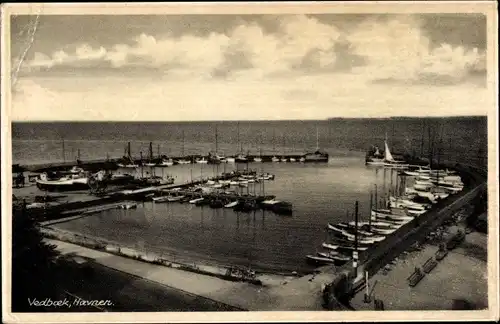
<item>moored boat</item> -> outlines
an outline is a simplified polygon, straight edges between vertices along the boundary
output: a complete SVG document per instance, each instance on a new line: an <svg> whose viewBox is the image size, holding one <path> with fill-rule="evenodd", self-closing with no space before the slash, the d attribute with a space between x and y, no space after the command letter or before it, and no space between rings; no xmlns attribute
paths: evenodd
<svg viewBox="0 0 500 324"><path fill-rule="evenodd" d="M327 258L311 255L307 255L306 257L306 261L309 263L318 265L333 264L335 261L333 259Z"/></svg>
<svg viewBox="0 0 500 324"><path fill-rule="evenodd" d="M225 205L224 207L227 208L232 208L236 206L237 204L238 206L239 201L236 200L236 201L231 202Z"/></svg>
<svg viewBox="0 0 500 324"><path fill-rule="evenodd" d="M46 191L68 191L85 190L89 189L88 178L84 176L75 176L77 175L70 176L66 176L56 179L48 179L47 173L42 173L36 181L36 185L38 189Z"/></svg>

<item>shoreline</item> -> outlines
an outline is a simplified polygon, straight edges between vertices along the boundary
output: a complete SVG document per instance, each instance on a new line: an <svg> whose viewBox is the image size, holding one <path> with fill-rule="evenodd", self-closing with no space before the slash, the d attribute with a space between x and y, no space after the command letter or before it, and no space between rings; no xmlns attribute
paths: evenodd
<svg viewBox="0 0 500 324"><path fill-rule="evenodd" d="M282 281L292 278L299 278L313 273L300 273L273 271L256 268L252 268L252 272L248 267L225 265L221 263L189 256L190 253L186 251L159 253L133 247L127 246L122 243L102 238L61 229L54 228L50 226L41 226L40 228L42 233L45 238L73 244L92 249L143 262L164 266L170 268L216 277L224 280L231 281L247 282L259 286L265 286L276 281ZM231 268L235 271L229 272Z"/></svg>

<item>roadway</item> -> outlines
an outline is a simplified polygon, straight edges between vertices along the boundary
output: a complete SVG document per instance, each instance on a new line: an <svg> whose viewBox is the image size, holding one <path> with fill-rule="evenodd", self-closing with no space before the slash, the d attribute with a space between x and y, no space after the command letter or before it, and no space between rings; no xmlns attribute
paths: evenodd
<svg viewBox="0 0 500 324"><path fill-rule="evenodd" d="M132 312L177 311L236 311L240 309L193 294L124 272L104 266L91 260L87 260L82 265L72 261L65 261L60 265L61 279L57 284L59 289L64 292L73 307L69 308L58 308L50 311L72 312L87 311ZM113 305L98 307L79 306L72 303L74 299L109 301Z"/></svg>

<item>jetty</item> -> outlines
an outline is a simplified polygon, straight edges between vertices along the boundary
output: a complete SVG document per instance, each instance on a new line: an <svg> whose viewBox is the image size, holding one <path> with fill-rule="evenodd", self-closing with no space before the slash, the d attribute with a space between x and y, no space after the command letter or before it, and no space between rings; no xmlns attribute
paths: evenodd
<svg viewBox="0 0 500 324"><path fill-rule="evenodd" d="M106 159L91 159L84 161L77 160L71 161L63 161L42 163L24 164L17 164L13 166L13 173L24 172L22 171L37 172L61 171L76 166L81 167L90 171L98 171L103 169L108 170L115 170L119 168L118 164L123 161L123 158L110 158ZM177 160L186 160L192 163L196 163L197 160L204 159L210 164L232 163L241 164L272 163L280 163L273 160L277 158L282 162L299 162L307 154L278 154L256 155L245 155L246 160L244 162L236 157L235 162L224 162L215 160L211 155L190 155L181 157L179 156L170 156L167 158L173 160L175 165ZM146 163L145 159L138 156L131 158L132 162L139 167ZM327 160L322 161L315 161L316 163L327 162ZM157 167L167 167L164 165L158 164ZM302 163L314 163L307 161L302 161ZM236 155L231 155L227 158L238 156ZM253 160L257 158L259 162Z"/></svg>

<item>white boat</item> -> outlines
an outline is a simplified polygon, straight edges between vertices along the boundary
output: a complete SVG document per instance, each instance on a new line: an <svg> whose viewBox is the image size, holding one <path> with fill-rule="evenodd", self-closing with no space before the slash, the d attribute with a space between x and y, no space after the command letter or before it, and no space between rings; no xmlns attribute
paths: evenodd
<svg viewBox="0 0 500 324"><path fill-rule="evenodd" d="M328 229L336 232L342 234L346 233L344 229L340 227L335 226L337 225L328 224L327 227Z"/></svg>
<svg viewBox="0 0 500 324"><path fill-rule="evenodd" d="M294 158L290 158L290 162L296 162L296 159Z"/></svg>
<svg viewBox="0 0 500 324"><path fill-rule="evenodd" d="M145 163L144 165L149 167L153 167L157 165L155 163L147 162L149 163Z"/></svg>
<svg viewBox="0 0 500 324"><path fill-rule="evenodd" d="M262 158L258 157L254 157L253 160L254 162L258 162L258 163L262 162Z"/></svg>
<svg viewBox="0 0 500 324"><path fill-rule="evenodd" d="M426 209L423 204L417 203L405 198L396 198L391 196L389 199L390 201L390 206L392 207L399 208L403 208L419 210L424 210Z"/></svg>
<svg viewBox="0 0 500 324"><path fill-rule="evenodd" d="M358 243L363 244L373 244L378 241L372 238L359 238L358 236ZM355 241L355 237L353 236L347 236L348 240L351 241ZM385 239L385 238L386 237L382 238Z"/></svg>
<svg viewBox="0 0 500 324"><path fill-rule="evenodd" d="M236 204L237 206L239 202L238 201L234 201L232 202L231 202L225 205L224 207L227 208L232 208L236 206Z"/></svg>
<svg viewBox="0 0 500 324"><path fill-rule="evenodd" d="M372 226L370 230L374 233L384 235L389 235L396 231L398 229L390 228L382 228L374 226Z"/></svg>
<svg viewBox="0 0 500 324"><path fill-rule="evenodd" d="M322 247L328 249L333 250L337 250L339 247L339 245L334 245L326 243L322 243Z"/></svg>
<svg viewBox="0 0 500 324"><path fill-rule="evenodd" d="M158 203L167 202L169 196L161 196L159 197L153 197L152 200L154 203Z"/></svg>
<svg viewBox="0 0 500 324"><path fill-rule="evenodd" d="M185 196L181 195L177 196L171 196L167 197L167 201L170 202L174 202L182 200Z"/></svg>
<svg viewBox="0 0 500 324"><path fill-rule="evenodd" d="M306 258L307 261L311 263L318 264L330 264L335 262L333 259L320 257L311 255L307 255Z"/></svg>
<svg viewBox="0 0 500 324"><path fill-rule="evenodd" d="M358 226L369 226L387 229L397 229L401 226L399 226L381 221L374 221L372 222L358 222ZM354 220L348 223L354 226L355 224Z"/></svg>
<svg viewBox="0 0 500 324"><path fill-rule="evenodd" d="M265 200L261 202L261 206L262 205L265 207L271 207L279 203L281 203L281 201L273 199L269 199L271 200Z"/></svg>
<svg viewBox="0 0 500 324"><path fill-rule="evenodd" d="M416 179L415 184L419 185L428 186L432 186L434 185L431 181L427 180L417 180Z"/></svg>
<svg viewBox="0 0 500 324"><path fill-rule="evenodd" d="M306 161L305 157L301 157L299 160L299 162L305 162Z"/></svg>
<svg viewBox="0 0 500 324"><path fill-rule="evenodd" d="M273 156L271 160L273 162L280 162L280 159L274 156Z"/></svg>
<svg viewBox="0 0 500 324"><path fill-rule="evenodd" d="M413 217L407 216L401 216L386 214L378 214L378 213L372 216L372 220L377 221L391 221L401 223L405 223L409 222L413 220Z"/></svg>
<svg viewBox="0 0 500 324"><path fill-rule="evenodd" d="M404 161L400 160L395 160L390 151L386 140L385 139L384 143L385 147L384 156L384 166L392 168L408 168L409 164Z"/></svg>
<svg viewBox="0 0 500 324"><path fill-rule="evenodd" d="M197 162L195 163L202 164L206 164L208 163L208 159L207 161L204 157L195 161Z"/></svg>
<svg viewBox="0 0 500 324"><path fill-rule="evenodd" d="M162 166L168 166L166 167L172 166L174 165L174 161L171 159L167 159L169 160L163 160L157 165Z"/></svg>
<svg viewBox="0 0 500 324"><path fill-rule="evenodd" d="M176 163L181 164L191 164L191 161L184 159L180 159L176 161L178 162Z"/></svg>
<svg viewBox="0 0 500 324"><path fill-rule="evenodd" d="M320 257L326 258L333 259L338 256L341 255L340 252L334 251L331 251L327 252L317 252L317 255Z"/></svg>
<svg viewBox="0 0 500 324"><path fill-rule="evenodd" d="M435 186L431 184L432 185L427 184L423 184L419 183L421 184L414 184L413 188L416 190L424 191L428 191L433 187Z"/></svg>
<svg viewBox="0 0 500 324"><path fill-rule="evenodd" d="M283 158L280 159L280 162L287 162L287 159L283 157Z"/></svg>
<svg viewBox="0 0 500 324"><path fill-rule="evenodd" d="M123 164L119 163L118 166L118 167L123 168L137 168L140 167L136 164Z"/></svg>
<svg viewBox="0 0 500 324"><path fill-rule="evenodd" d="M76 175L68 176L53 180L49 180L46 173L42 173L36 181L36 185L40 190L53 191L64 191L81 190L85 190L89 188L88 183L88 178L84 176L81 177Z"/></svg>
<svg viewBox="0 0 500 324"><path fill-rule="evenodd" d="M227 163L235 163L235 161L236 161L234 157L227 157L226 159Z"/></svg>
<svg viewBox="0 0 500 324"><path fill-rule="evenodd" d="M358 242L362 244L370 244L376 242L380 242L384 240L385 238L385 236L379 235L375 235L371 234L373 235L368 237L366 236L358 235ZM346 236L349 241L353 241L356 239L356 235L351 233L343 232L344 236Z"/></svg>
<svg viewBox="0 0 500 324"><path fill-rule="evenodd" d="M188 202L191 204L195 204L204 200L204 198L202 197L200 198L193 199Z"/></svg>
<svg viewBox="0 0 500 324"><path fill-rule="evenodd" d="M345 230L346 231L354 231L356 230L355 225L351 225L346 223L339 223L335 226L338 228L341 228ZM367 232L361 229L360 228L358 223L358 227L357 231L359 235L368 236L372 236L373 234L374 233ZM333 227L333 225L329 224L328 223L328 228Z"/></svg>
<svg viewBox="0 0 500 324"><path fill-rule="evenodd" d="M239 185L239 182L238 181L230 181L230 185L237 185L235 186Z"/></svg>

